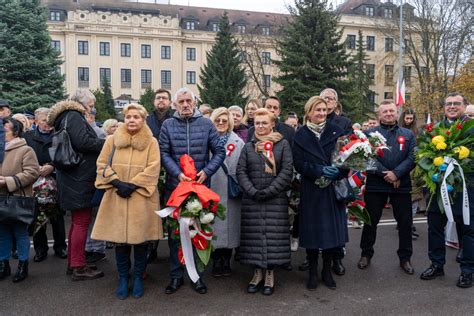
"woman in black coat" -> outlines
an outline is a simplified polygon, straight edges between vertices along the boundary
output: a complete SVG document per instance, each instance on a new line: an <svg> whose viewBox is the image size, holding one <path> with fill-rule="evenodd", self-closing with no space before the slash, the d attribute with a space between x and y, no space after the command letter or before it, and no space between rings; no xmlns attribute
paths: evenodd
<svg viewBox="0 0 474 316"><path fill-rule="evenodd" d="M274 277L273 270L274 266L288 264L290 260L290 244L288 210L288 200L286 192L289 188L293 173L293 166L291 149L287 141L283 139L282 134L272 131L275 124L275 116L266 109L258 109L255 114L255 134L250 142L245 145L241 153L237 169L238 180L243 192L241 215L240 263L252 265L256 267L254 275L247 288L248 293L256 293L264 285L263 294L272 295L274 286ZM266 269L265 275L262 269Z"/></svg>
<svg viewBox="0 0 474 316"><path fill-rule="evenodd" d="M310 265L307 287L311 290L317 288L316 275L319 249L323 249L323 263L322 278L325 285L334 290L336 286L331 273L331 261L335 248L344 246L348 239L346 212L345 204L336 200L333 184L321 189L314 181L323 176L334 181L347 176L347 172L331 166L331 156L336 146L337 139L345 134L340 127L326 121L327 115L327 105L325 100L316 96L309 99L305 106L305 125L296 134L293 149L294 163L296 171L301 174L300 227L300 246L306 249Z"/></svg>

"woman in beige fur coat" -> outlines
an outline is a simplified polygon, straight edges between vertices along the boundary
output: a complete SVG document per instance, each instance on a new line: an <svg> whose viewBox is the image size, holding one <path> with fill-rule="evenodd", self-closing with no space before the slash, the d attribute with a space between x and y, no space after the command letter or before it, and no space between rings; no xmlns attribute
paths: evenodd
<svg viewBox="0 0 474 316"><path fill-rule="evenodd" d="M125 299L128 295L129 264L132 245L134 249L134 278L132 294L135 297L141 297L143 293L142 277L146 264L147 241L159 240L162 236L161 219L153 212L159 209L159 200L157 188L160 166L160 154L158 144L151 131L145 122L147 112L143 106L136 104L130 104L123 110L125 122L113 135L108 137L97 161L97 178L95 184L98 189L106 189L103 197L92 233L92 238L98 240L104 240L117 243L115 248L117 267L119 274L119 285L115 295L120 299Z"/></svg>

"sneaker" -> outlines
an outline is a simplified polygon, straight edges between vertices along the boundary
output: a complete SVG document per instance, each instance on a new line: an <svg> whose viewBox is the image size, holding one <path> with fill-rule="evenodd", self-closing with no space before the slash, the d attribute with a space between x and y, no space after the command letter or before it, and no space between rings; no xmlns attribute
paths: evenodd
<svg viewBox="0 0 474 316"><path fill-rule="evenodd" d="M87 264L95 264L102 261L106 259L106 254L104 253L95 252L91 252L87 254L86 255L86 260Z"/></svg>
<svg viewBox="0 0 474 316"><path fill-rule="evenodd" d="M291 250L292 252L296 252L298 250L299 246L299 239L297 238L291 238Z"/></svg>

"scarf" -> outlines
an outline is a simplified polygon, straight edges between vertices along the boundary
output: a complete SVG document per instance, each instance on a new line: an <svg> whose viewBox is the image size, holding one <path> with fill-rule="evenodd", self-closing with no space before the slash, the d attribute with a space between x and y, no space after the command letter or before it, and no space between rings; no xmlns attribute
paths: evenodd
<svg viewBox="0 0 474 316"><path fill-rule="evenodd" d="M255 150L257 153L261 153L264 158L265 166L265 172L272 175L276 176L276 168L275 159L272 151L270 150L268 156L267 153L268 152L265 148L265 144L269 142L272 144L272 147L284 137L278 132L273 132L269 134L264 136L257 136L255 133L255 137L257 141L255 145Z"/></svg>
<svg viewBox="0 0 474 316"><path fill-rule="evenodd" d="M323 122L318 124L308 121L306 125L315 135L318 139L319 140L322 133L325 127L326 123L326 121Z"/></svg>

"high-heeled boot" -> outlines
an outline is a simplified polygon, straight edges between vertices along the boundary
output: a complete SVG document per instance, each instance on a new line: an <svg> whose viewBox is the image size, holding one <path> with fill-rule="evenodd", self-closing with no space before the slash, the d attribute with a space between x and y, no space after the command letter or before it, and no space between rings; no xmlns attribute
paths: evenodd
<svg viewBox="0 0 474 316"><path fill-rule="evenodd" d="M323 268L321 274L323 282L329 289L336 289L336 283L333 278L331 269L332 261L332 256L323 253Z"/></svg>
<svg viewBox="0 0 474 316"><path fill-rule="evenodd" d="M27 278L28 274L28 261L21 261L20 259L18 266L18 268L14 277L13 280L14 283L17 283Z"/></svg>

